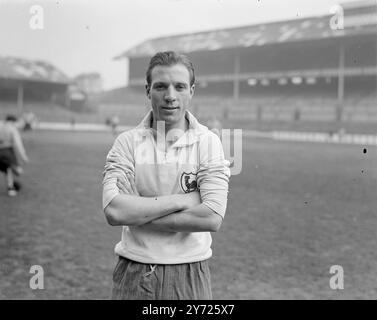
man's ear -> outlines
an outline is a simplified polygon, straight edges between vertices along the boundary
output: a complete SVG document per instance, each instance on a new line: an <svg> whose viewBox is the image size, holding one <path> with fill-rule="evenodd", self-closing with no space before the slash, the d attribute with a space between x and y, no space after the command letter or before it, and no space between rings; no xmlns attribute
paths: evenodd
<svg viewBox="0 0 377 320"><path fill-rule="evenodd" d="M146 92L146 96L147 94L148 99L150 99L150 87L147 83L145 86Z"/></svg>
<svg viewBox="0 0 377 320"><path fill-rule="evenodd" d="M193 96L195 91L195 84L193 84L190 88L190 92L191 96Z"/></svg>

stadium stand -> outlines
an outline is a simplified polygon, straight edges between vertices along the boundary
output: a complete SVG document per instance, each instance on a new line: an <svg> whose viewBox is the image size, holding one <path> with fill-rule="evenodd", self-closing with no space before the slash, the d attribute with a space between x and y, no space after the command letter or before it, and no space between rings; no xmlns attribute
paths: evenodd
<svg viewBox="0 0 377 320"><path fill-rule="evenodd" d="M329 131L345 128L352 130L364 130L376 132L377 114L377 6L375 1L356 1L343 4L338 13L343 18L343 26L332 25L335 16L330 14L315 17L188 34L176 35L148 40L115 57L115 59L127 59L129 66L129 84L123 102L138 101L146 102L142 94L145 81L145 70L151 56L158 51L173 50L188 54L193 61L197 71L197 79L196 92L192 107L193 112L205 119L214 116L219 117L226 123L242 127L266 127L277 126L291 128L299 128L303 126L310 128L325 128ZM135 98L139 91L141 97Z"/></svg>
<svg viewBox="0 0 377 320"><path fill-rule="evenodd" d="M97 88L86 93L63 73L49 63L10 57L0 57L0 114L12 113L33 112L40 121L67 121L103 123L112 116L117 115L121 124L134 125L139 121L148 109L149 103L145 95L145 73L150 57L157 51L174 50L189 54L195 65L197 82L195 95L190 110L204 122L214 117L221 120L223 127L264 130L293 130L334 132L342 128L349 132L376 133L377 113L377 6L375 1L357 1L343 4L344 28L335 28L330 24L335 15L327 15L284 21L164 37L148 40L119 55L114 59L127 59L129 66L129 86L108 91L100 90L98 74L89 88Z"/></svg>
<svg viewBox="0 0 377 320"><path fill-rule="evenodd" d="M0 57L0 113L11 113L16 115L20 115L27 111L35 113L38 118L47 119L65 119L64 115L71 114L73 110L82 108L86 101L86 97L85 93L72 83L72 81L61 71L51 64L44 61L35 61L26 59L6 56L8 57ZM63 105L67 110L61 110Z"/></svg>

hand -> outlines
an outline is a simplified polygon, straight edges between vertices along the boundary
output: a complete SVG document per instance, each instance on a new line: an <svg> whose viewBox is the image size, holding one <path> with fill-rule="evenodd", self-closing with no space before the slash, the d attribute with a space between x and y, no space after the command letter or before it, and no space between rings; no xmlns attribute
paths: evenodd
<svg viewBox="0 0 377 320"><path fill-rule="evenodd" d="M140 196L139 192L138 192L134 181L134 177L131 174L127 173L126 174L126 179L123 177L118 177L117 180L117 187L118 187L121 194L127 194L136 196Z"/></svg>

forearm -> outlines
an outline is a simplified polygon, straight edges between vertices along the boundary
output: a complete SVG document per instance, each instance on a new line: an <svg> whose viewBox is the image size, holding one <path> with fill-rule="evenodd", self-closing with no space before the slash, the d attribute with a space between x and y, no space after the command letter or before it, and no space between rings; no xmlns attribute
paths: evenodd
<svg viewBox="0 0 377 320"><path fill-rule="evenodd" d="M120 194L116 196L104 210L108 221L112 225L119 225L136 226L145 224L153 220L167 215L185 208L185 207L180 195L172 195L156 197L143 197L124 194Z"/></svg>
<svg viewBox="0 0 377 320"><path fill-rule="evenodd" d="M155 230L173 232L215 232L219 229L222 222L222 217L217 214L210 209L204 204L200 204L196 206L179 212L175 212L160 218L158 218L142 226L144 227Z"/></svg>

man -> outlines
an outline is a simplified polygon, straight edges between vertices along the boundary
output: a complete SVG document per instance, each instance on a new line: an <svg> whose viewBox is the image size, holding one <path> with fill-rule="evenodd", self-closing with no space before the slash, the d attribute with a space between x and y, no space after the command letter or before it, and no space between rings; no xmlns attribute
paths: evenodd
<svg viewBox="0 0 377 320"><path fill-rule="evenodd" d="M23 122L23 126L22 130L25 131L29 131L33 130L37 122L37 119L34 113L30 111L29 111L25 113L24 113L22 117Z"/></svg>
<svg viewBox="0 0 377 320"><path fill-rule="evenodd" d="M189 105L195 89L195 76L192 64L186 56L173 52L159 52L151 59L146 76L146 94L151 103L152 109L136 128L119 135L108 155L106 161L103 184L103 207L108 223L115 226L123 226L122 238L115 248L115 253L120 256L113 275L112 299L212 299L209 264L208 259L212 256L210 232L218 231L223 220L226 209L230 171L224 156L222 146L218 137L206 127L200 124L188 110Z"/></svg>
<svg viewBox="0 0 377 320"><path fill-rule="evenodd" d="M112 133L115 137L117 134L117 129L119 125L119 123L120 121L118 116L117 115L113 115L110 120L110 125L112 132Z"/></svg>
<svg viewBox="0 0 377 320"><path fill-rule="evenodd" d="M15 124L17 120L17 118L11 115L7 115L4 123L0 123L0 171L4 172L6 176L7 184L7 190L9 196L16 196L21 186L20 182L15 181L15 175L20 175L23 171L21 165L22 162L27 163L28 159L23 144L20 134Z"/></svg>
<svg viewBox="0 0 377 320"><path fill-rule="evenodd" d="M207 127L217 135L218 135L221 140L221 136L222 126L221 122L216 116L212 116L210 120L207 123Z"/></svg>

